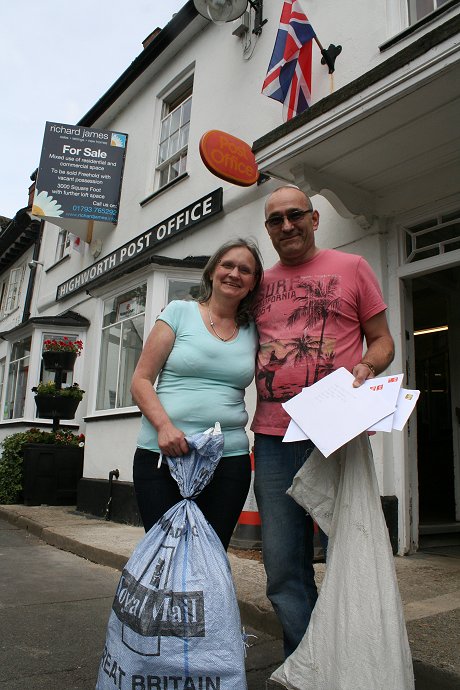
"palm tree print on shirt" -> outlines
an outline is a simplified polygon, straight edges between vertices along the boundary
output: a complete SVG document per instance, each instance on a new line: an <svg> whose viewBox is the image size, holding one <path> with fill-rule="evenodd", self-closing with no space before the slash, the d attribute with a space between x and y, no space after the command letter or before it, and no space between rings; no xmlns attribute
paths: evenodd
<svg viewBox="0 0 460 690"><path fill-rule="evenodd" d="M329 318L335 319L339 316L340 298L336 295L340 283L339 276L323 276L317 279L309 279L298 284L298 288L304 289L306 294L294 297L295 302L301 302L301 305L295 308L288 318L287 324L290 328L301 319L305 320L304 333L312 329L318 325L322 327L318 342L313 383L317 381L321 370L328 370L328 374L332 370L334 355L333 350L324 354L325 338L325 327ZM310 355L306 353L305 357L307 360ZM307 379L308 377L308 360L307 362Z"/></svg>
<svg viewBox="0 0 460 690"><path fill-rule="evenodd" d="M304 333L299 338L295 338L286 344L290 347L289 354L294 354L294 365L302 364L305 359L306 362L306 367L305 388L309 385L310 364L314 359L314 354L317 353L319 346L319 342L317 338L308 336Z"/></svg>

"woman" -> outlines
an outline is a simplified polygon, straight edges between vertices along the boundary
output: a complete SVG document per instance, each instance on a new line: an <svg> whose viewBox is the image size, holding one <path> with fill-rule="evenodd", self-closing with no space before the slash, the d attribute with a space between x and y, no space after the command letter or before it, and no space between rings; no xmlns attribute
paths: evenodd
<svg viewBox="0 0 460 690"><path fill-rule="evenodd" d="M264 271L257 246L248 240L239 239L225 244L210 258L203 272L198 301L173 301L160 314L146 342L133 376L131 392L143 415L133 469L134 484L141 517L146 531L171 507L182 498L165 462L157 469L160 452L167 456L180 456L189 452L185 436L204 431L220 421L225 442L223 456L210 483L195 500L227 550L249 488L251 473L248 442L245 427L248 419L244 403L244 391L253 379L258 336L250 313ZM152 386L158 377L156 392Z"/></svg>

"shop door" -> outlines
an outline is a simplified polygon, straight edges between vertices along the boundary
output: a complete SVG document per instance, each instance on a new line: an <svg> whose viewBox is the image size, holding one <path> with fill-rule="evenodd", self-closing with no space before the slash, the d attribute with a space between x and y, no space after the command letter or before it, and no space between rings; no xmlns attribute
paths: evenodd
<svg viewBox="0 0 460 690"><path fill-rule="evenodd" d="M420 534L426 530L442 532L452 528L456 520L460 520L459 461L460 386L459 358L460 344L460 266L415 278L411 281L414 331L415 371L416 387L421 391L417 409L417 452Z"/></svg>

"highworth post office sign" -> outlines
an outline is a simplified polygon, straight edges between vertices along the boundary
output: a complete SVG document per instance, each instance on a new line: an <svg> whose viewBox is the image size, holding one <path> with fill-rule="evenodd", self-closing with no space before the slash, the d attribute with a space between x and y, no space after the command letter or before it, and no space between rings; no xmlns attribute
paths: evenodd
<svg viewBox="0 0 460 690"><path fill-rule="evenodd" d="M85 236L88 221L117 222L122 179L127 145L127 134L99 129L50 122L46 122L44 138L32 208L32 215L39 217L71 231L78 236Z"/></svg>
<svg viewBox="0 0 460 690"><path fill-rule="evenodd" d="M155 247L189 230L197 225L206 221L222 210L223 189L219 188L182 209L165 220L159 223L116 250L58 286L56 300L64 299L74 293L85 289L102 276L122 265L131 262L142 254L151 253Z"/></svg>

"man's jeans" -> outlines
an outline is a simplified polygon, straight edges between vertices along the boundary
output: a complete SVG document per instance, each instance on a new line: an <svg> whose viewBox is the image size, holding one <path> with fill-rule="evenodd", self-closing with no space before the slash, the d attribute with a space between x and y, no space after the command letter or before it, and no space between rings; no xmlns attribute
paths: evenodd
<svg viewBox="0 0 460 690"><path fill-rule="evenodd" d="M313 608L317 599L317 590L314 578L313 559L313 542L314 530L312 518L285 492L291 485L294 477L310 454L314 447L311 441L283 443L281 437L255 433L255 476L254 489L262 525L262 544L264 565L267 573L267 594L283 627L285 656L290 655L299 644L307 628Z"/></svg>

